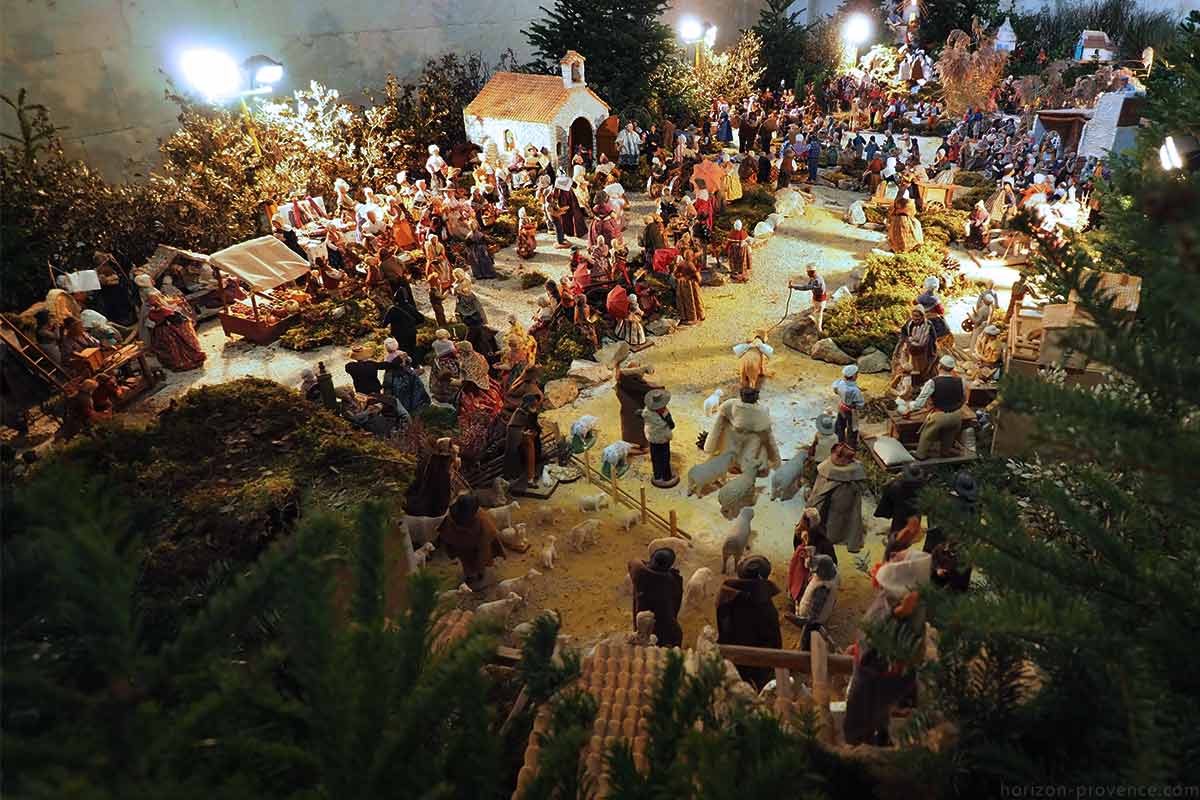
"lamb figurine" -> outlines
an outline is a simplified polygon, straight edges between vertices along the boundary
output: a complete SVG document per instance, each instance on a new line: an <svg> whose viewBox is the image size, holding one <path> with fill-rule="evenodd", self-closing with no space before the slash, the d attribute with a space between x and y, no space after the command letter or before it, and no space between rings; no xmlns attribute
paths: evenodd
<svg viewBox="0 0 1200 800"><path fill-rule="evenodd" d="M547 542L542 551L542 564L545 569L550 570L554 568L554 563L557 557L557 553L555 545L556 539L555 535L548 535Z"/></svg>
<svg viewBox="0 0 1200 800"><path fill-rule="evenodd" d="M771 473L770 483L771 485L770 500L790 501L796 494L799 489L803 469L808 456L802 450L793 458L785 462Z"/></svg>
<svg viewBox="0 0 1200 800"><path fill-rule="evenodd" d="M734 453L729 451L694 466L688 471L688 488L687 495L703 495L708 488L726 475L734 460Z"/></svg>
<svg viewBox="0 0 1200 800"><path fill-rule="evenodd" d="M724 393L722 388L716 388L711 395L706 398L703 404L704 413L707 417L715 414L719 406Z"/></svg>
<svg viewBox="0 0 1200 800"><path fill-rule="evenodd" d="M504 599L483 603L475 609L475 620L505 622L516 606L524 601L519 594L511 592Z"/></svg>
<svg viewBox="0 0 1200 800"><path fill-rule="evenodd" d="M604 493L599 493L594 495L587 495L579 498L579 508L580 512L594 512L610 506L610 499L608 495Z"/></svg>
<svg viewBox="0 0 1200 800"><path fill-rule="evenodd" d="M414 551L412 565L414 571L423 568L434 549L434 544L431 542L427 542Z"/></svg>
<svg viewBox="0 0 1200 800"><path fill-rule="evenodd" d="M722 546L722 574L727 574L728 561L732 557L735 568L748 548L749 542L753 535L751 524L754 514L753 508L742 508L735 522L725 539Z"/></svg>
<svg viewBox="0 0 1200 800"><path fill-rule="evenodd" d="M660 549L670 549L675 555L677 561L681 560L686 553L687 548L691 546L689 542L683 539L675 537L663 537L652 540L647 547L647 558L652 557L653 553Z"/></svg>
<svg viewBox="0 0 1200 800"><path fill-rule="evenodd" d="M655 646L657 643L657 637L653 632L655 624L655 615L653 611L644 610L637 613L635 620L635 626L636 634L631 643L643 646Z"/></svg>
<svg viewBox="0 0 1200 800"><path fill-rule="evenodd" d="M510 593L516 593L523 597L527 596L532 580L542 575L542 573L536 569L532 568L524 575L500 581L497 585L497 589L502 596L506 596Z"/></svg>
<svg viewBox="0 0 1200 800"><path fill-rule="evenodd" d="M621 464L626 462L633 449L633 444L619 440L607 446L602 451L602 463L608 464L611 471L616 471Z"/></svg>
<svg viewBox="0 0 1200 800"><path fill-rule="evenodd" d="M635 525L640 524L641 518L641 513L636 509L630 509L618 515L617 522L621 527L627 535Z"/></svg>
<svg viewBox="0 0 1200 800"><path fill-rule="evenodd" d="M572 528L568 535L567 541L576 552L581 552L590 544L594 544L598 542L598 536L599 520L592 519L580 523Z"/></svg>
<svg viewBox="0 0 1200 800"><path fill-rule="evenodd" d="M510 482L499 476L494 479L490 487L475 490L474 493L479 501L480 507L487 508L493 508L504 505L510 502L511 498L509 492Z"/></svg>
<svg viewBox="0 0 1200 800"><path fill-rule="evenodd" d="M718 501L723 515L728 519L733 519L744 507L754 506L757 497L756 476L754 470L749 470L738 475L721 488L718 494Z"/></svg>
<svg viewBox="0 0 1200 800"><path fill-rule="evenodd" d="M487 509L498 529L513 527L512 518L512 511L520 507L519 503L515 500L507 504Z"/></svg>
<svg viewBox="0 0 1200 800"><path fill-rule="evenodd" d="M407 531L414 546L422 544L432 540L438 528L445 518L446 514L435 517L426 517L405 515L402 520L402 524Z"/></svg>
<svg viewBox="0 0 1200 800"><path fill-rule="evenodd" d="M700 567L694 571L687 581L682 604L684 608L700 608L700 603L710 597L710 587L713 575L712 569L705 567Z"/></svg>

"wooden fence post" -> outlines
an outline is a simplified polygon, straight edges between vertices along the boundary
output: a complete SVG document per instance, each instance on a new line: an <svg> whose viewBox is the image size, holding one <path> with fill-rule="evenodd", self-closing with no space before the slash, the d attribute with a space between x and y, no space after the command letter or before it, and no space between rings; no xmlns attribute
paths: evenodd
<svg viewBox="0 0 1200 800"><path fill-rule="evenodd" d="M613 501L613 506L616 507L619 503L619 497L617 483L617 470L614 466L610 473L611 481L611 489Z"/></svg>
<svg viewBox="0 0 1200 800"><path fill-rule="evenodd" d="M821 738L828 744L836 744L838 739L829 705L830 697L828 673L828 643L822 633L813 631L810 641L812 692L819 722Z"/></svg>
<svg viewBox="0 0 1200 800"><path fill-rule="evenodd" d="M677 537L677 515L675 510L671 509L669 513L670 536Z"/></svg>
<svg viewBox="0 0 1200 800"><path fill-rule="evenodd" d="M646 489L644 483L640 488L640 504L641 522L643 525L647 523L648 518L646 496Z"/></svg>

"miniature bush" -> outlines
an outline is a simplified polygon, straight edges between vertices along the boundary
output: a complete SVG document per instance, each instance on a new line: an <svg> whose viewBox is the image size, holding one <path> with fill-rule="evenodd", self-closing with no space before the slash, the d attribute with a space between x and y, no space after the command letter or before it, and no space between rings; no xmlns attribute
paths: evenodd
<svg viewBox="0 0 1200 800"><path fill-rule="evenodd" d="M285 348L298 351L308 351L331 345L349 345L366 336L381 339L387 336L387 329L380 324L382 313L374 300L366 296L338 300L328 300L304 306L300 313L300 319L280 337L280 344ZM345 309L339 316L333 315L338 308Z"/></svg>
<svg viewBox="0 0 1200 800"><path fill-rule="evenodd" d="M944 247L927 240L923 245L910 253L882 255L872 253L864 260L865 272L857 293L832 305L826 310L823 326L825 335L832 338L846 353L857 356L871 346L889 354L895 349L899 328L907 320L914 301L925 278L932 275L941 276L945 270L943 263L946 253ZM961 291L962 285L955 281L942 296L952 296Z"/></svg>
<svg viewBox="0 0 1200 800"><path fill-rule="evenodd" d="M530 270L528 271L523 271L520 276L520 284L522 289L530 289L540 287L544 287L548 279L545 274L537 270Z"/></svg>

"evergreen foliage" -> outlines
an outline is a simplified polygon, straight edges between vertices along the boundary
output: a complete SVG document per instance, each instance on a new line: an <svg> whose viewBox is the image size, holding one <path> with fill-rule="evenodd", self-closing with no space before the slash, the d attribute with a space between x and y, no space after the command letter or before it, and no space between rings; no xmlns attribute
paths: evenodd
<svg viewBox="0 0 1200 800"><path fill-rule="evenodd" d="M795 8L797 0L768 0L760 11L758 20L752 29L762 41L762 62L764 66L762 80L767 86L775 87L794 79L801 64L802 51L805 45L806 26L799 20L807 9L803 7Z"/></svg>
<svg viewBox="0 0 1200 800"><path fill-rule="evenodd" d="M934 2L922 2L922 12L919 21L918 36L924 48L932 52L940 51L953 31L957 30L967 32L971 32L975 19L985 29L990 29L999 24L1001 4L996 0L938 0Z"/></svg>
<svg viewBox="0 0 1200 800"><path fill-rule="evenodd" d="M586 58L586 78L588 83L611 107L613 112L628 116L624 110L649 107L654 96L649 76L667 61L674 48L672 30L659 19L670 7L668 0L608 0L592 3L581 3L570 0L556 0L552 8L541 7L545 19L531 23L525 35L539 62L539 71L558 74L560 60L568 50L575 50Z"/></svg>
<svg viewBox="0 0 1200 800"><path fill-rule="evenodd" d="M407 612L389 619L384 509L368 504L357 513L352 570L344 568L335 548L346 523L325 514L309 515L291 538L266 552L252 571L216 591L173 640L152 651L142 635L137 605L138 559L127 513L109 487L76 473L57 472L43 477L20 496L15 530L6 531L5 551L4 684L5 792L18 797L158 798L169 797L485 797L493 795L500 775L499 743L487 705L490 682L482 668L494 651L494 640L475 630L434 653L430 648L436 616L436 582L422 574L409 579ZM247 644L247 622L271 607L270 640L262 647ZM353 580L345 619L339 609L338 586L348 571ZM62 513L47 519L47 506Z"/></svg>
<svg viewBox="0 0 1200 800"><path fill-rule="evenodd" d="M1007 377L1001 389L1004 409L1034 415L1041 445L1071 456L1058 464L991 464L979 519L958 516L946 522L989 581L983 590L954 598L929 593L941 634L939 662L928 670L938 708L959 725L960 741L941 764L946 793L964 797L996 796L1000 784L1129 785L1194 784L1200 752L1200 678L1194 668L1200 604L1193 589L1199 556L1200 482L1197 477L1200 365L1194 353L1200 327L1193 300L1200 288L1195 268L1200 230L1194 211L1200 195L1200 172L1159 170L1156 152L1166 134L1200 134L1200 15L1194 14L1149 80L1145 125L1131 156L1114 159L1113 180L1100 191L1104 228L1099 266L1132 272L1143 279L1139 309L1133 318L1113 309L1111 297L1099 287L1095 263L1077 237L1040 247L1035 266L1047 289L1062 301L1070 288L1096 325L1073 336L1072 346L1108 372L1110 382L1093 390L1072 386L1059 371L1034 378Z"/></svg>

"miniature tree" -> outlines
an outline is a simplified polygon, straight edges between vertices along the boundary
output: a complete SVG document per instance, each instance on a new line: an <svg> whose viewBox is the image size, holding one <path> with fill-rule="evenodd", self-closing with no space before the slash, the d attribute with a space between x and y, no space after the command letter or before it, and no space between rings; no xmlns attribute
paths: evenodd
<svg viewBox="0 0 1200 800"><path fill-rule="evenodd" d="M762 61L764 68L762 79L765 84L772 87L794 80L801 63L801 52L804 46L806 28L800 19L807 9L803 8L793 10L794 0L768 0L759 13L759 18L752 30L762 41Z"/></svg>
<svg viewBox="0 0 1200 800"><path fill-rule="evenodd" d="M959 598L929 593L940 638L938 663L929 670L937 708L959 727L959 743L936 769L958 797L997 796L1001 784L1194 784L1200 744L1200 676L1194 668L1200 600L1195 591L1194 565L1200 560L1200 484L1195 467L1200 454L1200 365L1195 354L1200 328L1193 306L1200 284L1195 268L1200 225L1193 211L1200 199L1200 172L1160 169L1158 151L1166 137L1200 136L1200 15L1194 13L1151 77L1137 147L1126 157L1114 158L1112 181L1099 190L1102 227L1097 264L1074 235L1059 245L1042 243L1034 265L1047 287L1062 300L1070 289L1096 325L1076 333L1069 344L1106 372L1107 383L1092 390L1068 383L1062 373L1006 378L1002 387L1003 409L1033 415L1042 452L1062 454L1046 461L985 463L981 515L947 524L987 581ZM1097 268L1131 272L1143 280L1136 316L1114 309L1111 295L1098 284Z"/></svg>
<svg viewBox="0 0 1200 800"><path fill-rule="evenodd" d="M546 19L531 23L524 34L539 61L540 72L558 74L559 60L571 49L587 58L587 82L617 112L626 109L650 107L653 93L650 76L669 59L673 48L671 30L659 18L670 8L667 0L605 0L593 3L580 3L569 0L556 0L552 8L542 8Z"/></svg>
<svg viewBox="0 0 1200 800"><path fill-rule="evenodd" d="M989 110L994 110L993 92L1004 78L1007 59L1007 53L993 49L994 37L985 33L977 19L972 22L972 35L960 30L953 30L948 36L937 65L943 89L947 112L952 116L961 115L967 108Z"/></svg>

